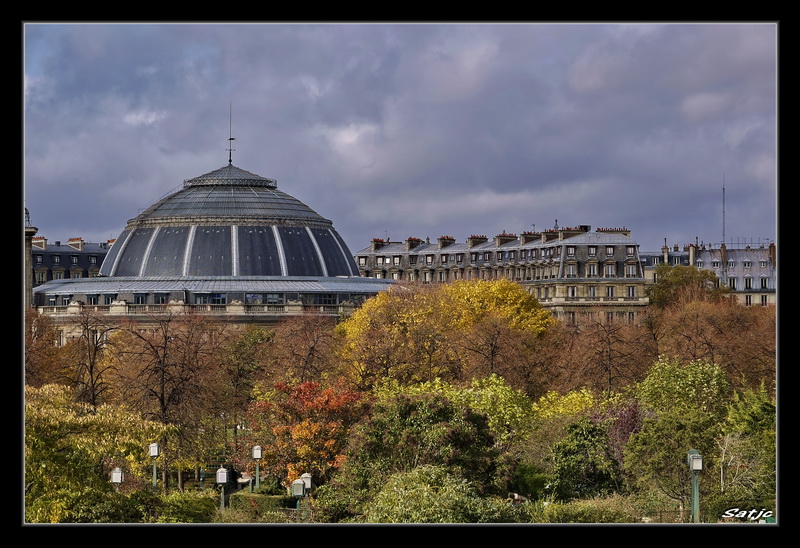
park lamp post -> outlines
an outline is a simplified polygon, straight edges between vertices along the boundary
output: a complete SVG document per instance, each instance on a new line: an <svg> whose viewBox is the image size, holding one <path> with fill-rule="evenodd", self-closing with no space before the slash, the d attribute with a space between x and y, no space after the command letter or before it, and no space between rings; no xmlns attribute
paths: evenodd
<svg viewBox="0 0 800 548"><path fill-rule="evenodd" d="M111 475L111 481L114 485L117 490L119 490L119 486L124 482L124 473L121 468L117 467L112 470Z"/></svg>
<svg viewBox="0 0 800 548"><path fill-rule="evenodd" d="M225 485L228 481L228 470L222 466L216 471L216 483L220 485L220 491L221 495L220 504L220 509L224 510Z"/></svg>
<svg viewBox="0 0 800 548"><path fill-rule="evenodd" d="M263 455L262 447L259 445L257 445L252 448L252 458L256 461L255 470L255 487L257 491L260 487L260 460L262 459Z"/></svg>
<svg viewBox="0 0 800 548"><path fill-rule="evenodd" d="M149 454L152 459L153 457L153 488L154 492L157 492L157 465L156 460L160 454L160 448L158 443L151 443L149 446Z"/></svg>
<svg viewBox="0 0 800 548"><path fill-rule="evenodd" d="M692 449L688 452L687 458L688 464L692 475L691 479L692 499L691 503L692 523L700 523L699 508L699 479L698 474L703 470L703 459L699 451Z"/></svg>
<svg viewBox="0 0 800 548"><path fill-rule="evenodd" d="M312 486L311 479L311 474L305 473L300 477L302 478L293 481L291 486L292 490L292 495L298 499L297 504L297 510L301 510L301 501L303 501L305 510L304 520L307 519L308 511L308 506L307 495Z"/></svg>

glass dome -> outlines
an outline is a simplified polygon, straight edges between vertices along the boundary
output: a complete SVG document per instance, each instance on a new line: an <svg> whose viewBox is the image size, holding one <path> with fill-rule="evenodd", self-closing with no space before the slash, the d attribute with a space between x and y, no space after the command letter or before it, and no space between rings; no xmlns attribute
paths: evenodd
<svg viewBox="0 0 800 548"><path fill-rule="evenodd" d="M230 165L186 181L180 190L159 200L129 222L107 255L100 271L100 276L133 276L148 277L171 276L357 276L357 270L350 251L329 220L325 219L307 205L277 188L277 182Z"/></svg>

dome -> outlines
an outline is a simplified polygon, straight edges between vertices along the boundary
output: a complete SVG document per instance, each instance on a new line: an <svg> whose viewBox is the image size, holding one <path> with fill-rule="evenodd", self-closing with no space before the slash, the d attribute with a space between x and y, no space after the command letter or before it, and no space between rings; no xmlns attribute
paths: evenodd
<svg viewBox="0 0 800 548"><path fill-rule="evenodd" d="M324 218L298 199L278 190L277 181L257 175L230 164L219 169L185 181L181 189L161 199L134 218L130 220L107 255L100 270L100 276L174 277L179 276L316 276L329 277L358 275L351 253L329 220Z"/></svg>

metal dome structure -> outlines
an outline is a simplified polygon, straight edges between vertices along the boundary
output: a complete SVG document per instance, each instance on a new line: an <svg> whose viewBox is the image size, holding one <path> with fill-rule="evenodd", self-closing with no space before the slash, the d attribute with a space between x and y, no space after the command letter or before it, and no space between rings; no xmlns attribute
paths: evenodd
<svg viewBox="0 0 800 548"><path fill-rule="evenodd" d="M229 164L224 167L185 181L181 189L161 199L128 222L105 259L100 271L100 276L169 277L273 276L286 277L307 276L318 277L358 276L358 271L350 251L329 220L325 219L304 203L278 189L276 180L263 177Z"/></svg>

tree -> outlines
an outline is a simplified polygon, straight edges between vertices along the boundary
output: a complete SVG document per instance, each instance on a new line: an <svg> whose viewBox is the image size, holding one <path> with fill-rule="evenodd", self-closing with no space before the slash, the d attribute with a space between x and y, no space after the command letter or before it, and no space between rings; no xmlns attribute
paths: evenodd
<svg viewBox="0 0 800 548"><path fill-rule="evenodd" d="M680 414L695 411L706 413L719 421L724 415L733 392L730 381L720 367L712 363L698 360L684 364L674 359L662 357L650 369L647 376L635 389L637 396L644 407L658 414Z"/></svg>
<svg viewBox="0 0 800 548"><path fill-rule="evenodd" d="M73 348L73 360L68 370L67 382L75 388L77 400L88 403L93 406L98 406L110 389L109 376L114 366L112 361L104 359L104 355L110 335L116 331L118 327L107 322L104 316L95 314L87 310L82 310L77 319L77 325L80 335L69 343Z"/></svg>
<svg viewBox="0 0 800 548"><path fill-rule="evenodd" d="M362 520L369 523L507 523L515 520L514 510L506 501L481 497L470 483L443 466L424 465L407 472L399 472L391 476L375 496L371 504L367 506Z"/></svg>
<svg viewBox="0 0 800 548"><path fill-rule="evenodd" d="M608 437L608 425L595 422L586 417L569 425L566 430L566 435L553 447L553 465L551 491L557 500L567 500L610 495L617 492L622 486L621 473L616 460L612 455Z"/></svg>
<svg viewBox="0 0 800 548"><path fill-rule="evenodd" d="M681 302L704 300L716 301L730 293L728 287L720 286L715 273L709 270L699 269L694 266L671 265L663 263L656 268L655 275L656 282L647 288L650 305L659 309L664 309L671 305Z"/></svg>
<svg viewBox="0 0 800 548"><path fill-rule="evenodd" d="M152 440L164 435L169 430L163 424L142 420L138 415L122 407L105 404L94 406L74 401L71 388L59 385L46 385L39 388L27 387L25 393L25 499L26 521L35 523L78 521L76 514L83 505L81 500L110 500L113 496L113 488L109 480L110 470L116 466L122 467L131 479L142 475L146 467L146 447Z"/></svg>
<svg viewBox="0 0 800 548"><path fill-rule="evenodd" d="M164 464L162 473L164 490L169 488L169 466L174 463L183 467L204 464L195 453L197 437L190 433L200 431L213 403L209 399L210 391L207 386L209 373L212 369L211 360L222 339L223 326L207 322L202 316L168 314L151 318L149 326L143 329L139 324L127 327L115 336L112 342L117 363L118 382L124 400L141 413L143 417L179 427L172 437L160 440ZM179 488L182 488L182 474L178 474Z"/></svg>
<svg viewBox="0 0 800 548"><path fill-rule="evenodd" d="M522 356L534 348L529 343L543 335L556 321L518 284L507 279L487 281L460 281L450 284L397 286L370 299L339 327L344 342L342 356L350 378L361 389L370 389L381 378L394 378L403 383L432 381L435 377L450 381L477 376L512 373L517 363L526 360Z"/></svg>
<svg viewBox="0 0 800 548"><path fill-rule="evenodd" d="M247 455L241 450L237 456L243 468L252 466L248 448L254 445L260 445L265 449L264 462L265 470L282 480L287 487L304 473L311 473L315 485L325 484L341 464L351 427L362 418L367 409L364 395L347 387L342 380L327 386L314 382L306 382L294 384L276 383L272 390L262 393L257 401L251 404L246 415L245 423L247 427L242 440L247 446Z"/></svg>
<svg viewBox="0 0 800 548"><path fill-rule="evenodd" d="M59 335L51 317L40 314L34 310L30 309L25 311L25 334L24 357L25 381L26 385L39 387L45 385L62 381L62 375L64 350L59 346Z"/></svg>
<svg viewBox="0 0 800 548"><path fill-rule="evenodd" d="M496 447L486 415L454 403L440 393L430 393L419 395L400 395L385 401L375 401L371 415L353 429L342 467L332 482L320 491L318 502L331 520L339 521L362 513L390 475L402 472L409 472L423 465L441 466L470 482L481 496L491 491L496 482Z"/></svg>
<svg viewBox="0 0 800 548"><path fill-rule="evenodd" d="M270 348L269 356L272 361L272 382L302 383L309 381L321 381L333 369L338 340L335 335L336 319L316 314L302 314L281 321L275 329L274 341Z"/></svg>

